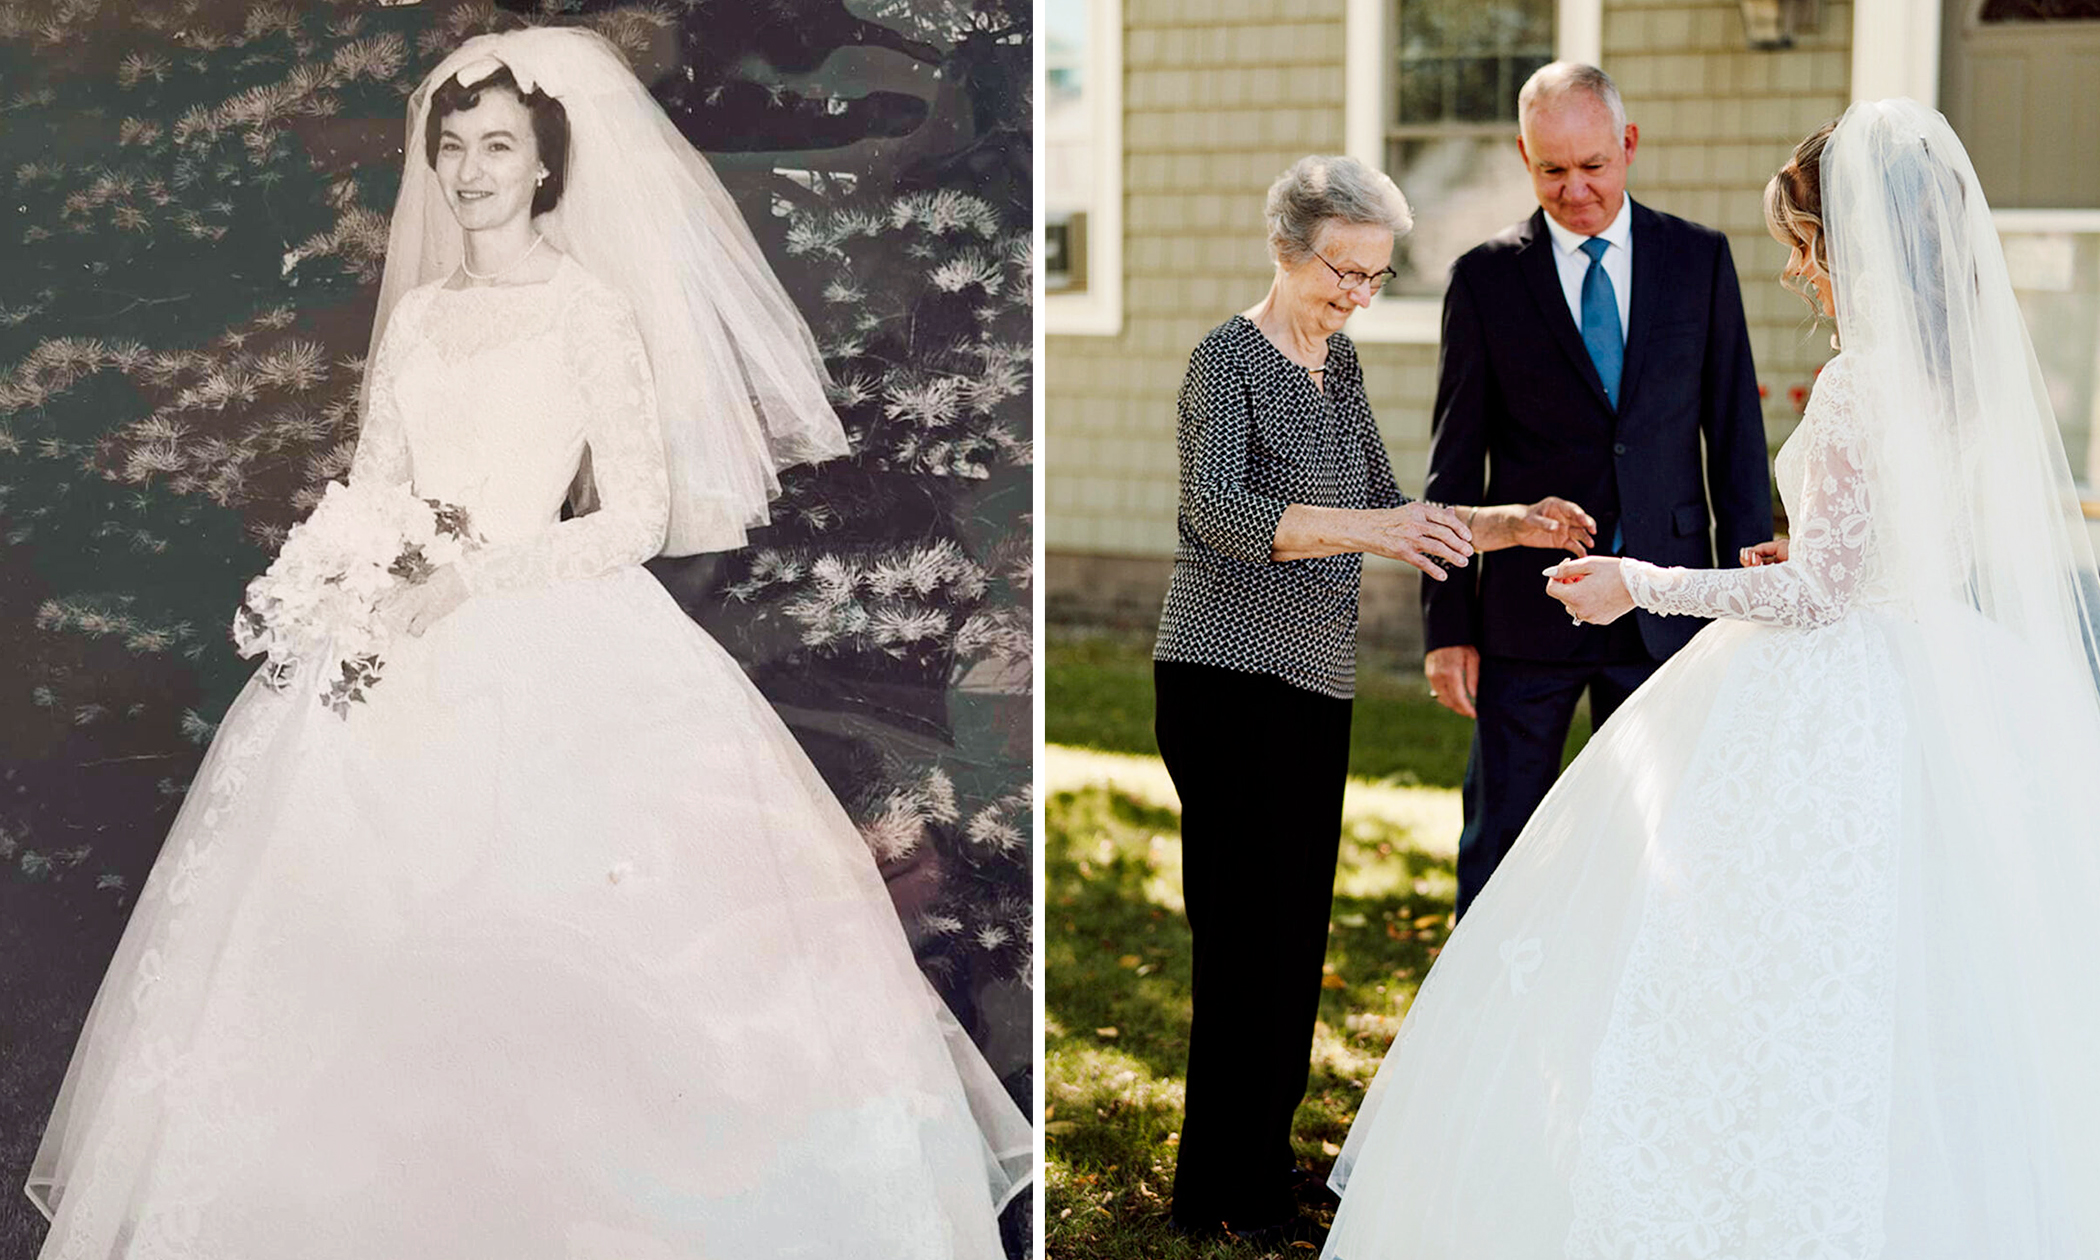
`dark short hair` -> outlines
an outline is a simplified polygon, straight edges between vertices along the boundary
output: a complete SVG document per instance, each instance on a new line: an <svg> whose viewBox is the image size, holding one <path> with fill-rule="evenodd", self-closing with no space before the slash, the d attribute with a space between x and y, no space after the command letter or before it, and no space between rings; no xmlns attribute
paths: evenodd
<svg viewBox="0 0 2100 1260"><path fill-rule="evenodd" d="M425 135L426 162L435 170L443 121L448 115L476 108L485 90L502 89L514 96L528 110L540 160L548 172L547 178L536 187L529 212L537 217L558 205L564 186L570 126L561 102L536 88L529 93L521 91L510 68L505 65L470 88L462 85L455 74L435 90L426 118Z"/></svg>

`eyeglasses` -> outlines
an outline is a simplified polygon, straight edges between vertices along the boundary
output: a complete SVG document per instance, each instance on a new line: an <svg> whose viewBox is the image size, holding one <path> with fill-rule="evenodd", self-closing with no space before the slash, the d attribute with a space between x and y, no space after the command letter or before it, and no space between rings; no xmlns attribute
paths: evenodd
<svg viewBox="0 0 2100 1260"><path fill-rule="evenodd" d="M1340 290L1351 291L1368 283L1372 293L1377 294L1398 275L1390 266L1374 274L1355 270L1342 271L1316 252L1314 256L1335 273Z"/></svg>

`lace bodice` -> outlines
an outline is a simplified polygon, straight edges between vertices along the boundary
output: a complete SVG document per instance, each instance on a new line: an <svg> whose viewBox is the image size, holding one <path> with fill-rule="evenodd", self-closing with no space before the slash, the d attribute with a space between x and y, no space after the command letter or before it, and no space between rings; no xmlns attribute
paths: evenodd
<svg viewBox="0 0 2100 1260"><path fill-rule="evenodd" d="M1798 629L1832 625L1855 607L1876 601L1882 591L1866 478L1866 441L1848 362L1841 355L1825 364L1801 425L1783 446L1775 462L1776 479L1791 522L1788 561L1746 569L1665 568L1629 558L1621 566L1635 604L1658 614L1729 618Z"/></svg>
<svg viewBox="0 0 2100 1260"><path fill-rule="evenodd" d="M463 506L488 544L459 564L470 591L482 594L590 577L648 559L662 547L668 512L667 473L650 369L643 342L623 298L566 257L552 279L540 284L449 290L436 283L411 290L395 310L374 359L368 411L350 476L411 483L418 494ZM562 522L559 512L587 452L598 509Z"/></svg>

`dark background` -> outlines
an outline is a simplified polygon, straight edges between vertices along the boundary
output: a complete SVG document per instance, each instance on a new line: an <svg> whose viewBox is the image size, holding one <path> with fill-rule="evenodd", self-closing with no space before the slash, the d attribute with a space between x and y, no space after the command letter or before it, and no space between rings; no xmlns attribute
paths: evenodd
<svg viewBox="0 0 2100 1260"><path fill-rule="evenodd" d="M689 138L714 161L824 347L855 455L790 474L773 524L744 553L651 563L684 608L737 655L865 829L927 970L1025 1109L1031 1090L1030 674L1030 33L1024 0L685 0L679 3L229 3L224 0L17 0L0 6L0 760L0 1260L34 1255L44 1223L19 1191L76 1036L130 908L220 716L249 673L226 630L243 588L353 450L358 392L401 157L407 95L436 61L468 35L535 22L589 24L616 40ZM1026 1253L1025 1195L1008 1219L1010 1250Z"/></svg>

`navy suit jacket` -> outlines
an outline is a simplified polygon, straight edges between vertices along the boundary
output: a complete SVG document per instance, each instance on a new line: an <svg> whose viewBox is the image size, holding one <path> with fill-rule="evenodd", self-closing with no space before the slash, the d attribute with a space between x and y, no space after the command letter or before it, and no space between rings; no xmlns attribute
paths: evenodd
<svg viewBox="0 0 2100 1260"><path fill-rule="evenodd" d="M1759 396L1735 268L1723 234L1635 203L1632 221L1632 291L1619 405L1612 408L1565 300L1543 211L1465 254L1453 265L1444 305L1439 381L1424 498L1454 504L1528 503L1552 494L1572 500L1596 517L1600 552L1622 528L1622 554L1659 564L1708 567L1736 564L1738 550L1772 537L1770 473ZM1541 571L1567 553L1513 547L1480 557L1444 582L1422 581L1427 648L1473 644L1485 654L1539 661L1585 660L1584 638L1608 632L1574 625L1563 607L1547 595ZM1706 622L1635 611L1644 648L1658 661L1682 647Z"/></svg>

